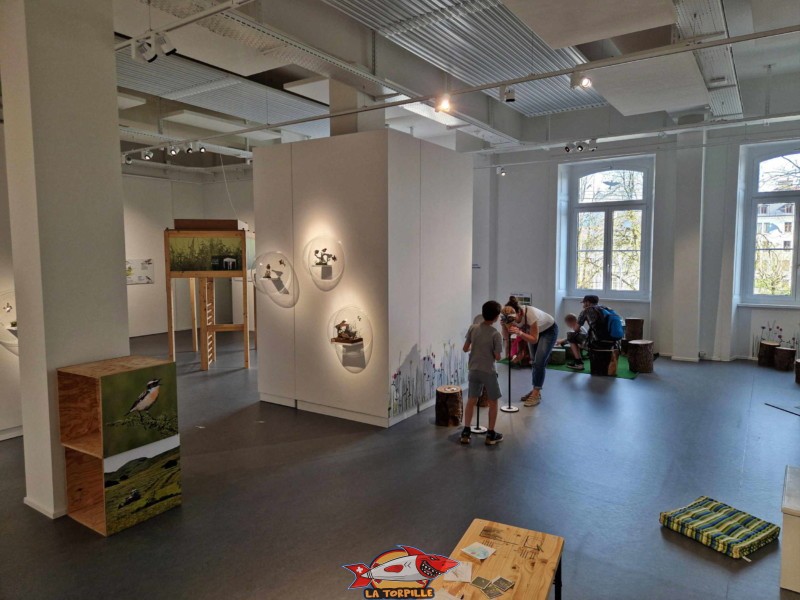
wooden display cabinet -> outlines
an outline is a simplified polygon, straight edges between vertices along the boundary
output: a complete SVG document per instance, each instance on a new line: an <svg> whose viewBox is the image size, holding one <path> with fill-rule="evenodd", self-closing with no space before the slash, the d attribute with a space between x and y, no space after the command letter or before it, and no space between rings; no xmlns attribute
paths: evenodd
<svg viewBox="0 0 800 600"><path fill-rule="evenodd" d="M177 380L174 362L147 357L129 356L62 368L57 371L61 441L65 449L68 516L103 535L110 535L160 513L181 503L180 461L177 410Z"/></svg>

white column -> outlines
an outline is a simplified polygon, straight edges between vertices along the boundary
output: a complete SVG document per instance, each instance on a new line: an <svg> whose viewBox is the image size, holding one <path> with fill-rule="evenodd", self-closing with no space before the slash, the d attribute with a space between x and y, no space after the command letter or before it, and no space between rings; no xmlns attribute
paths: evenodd
<svg viewBox="0 0 800 600"><path fill-rule="evenodd" d="M20 367L26 479L26 504L53 518L65 513L63 450L59 442L56 369L62 366L129 354L126 287L123 270L125 256L112 11L112 3L93 0L4 0L0 7L0 72L2 79L12 243L20 339Z"/></svg>
<svg viewBox="0 0 800 600"><path fill-rule="evenodd" d="M673 351L673 360L699 361L699 354L701 281L702 222L703 204L703 185L706 132L689 132L678 135L674 237L674 276Z"/></svg>
<svg viewBox="0 0 800 600"><path fill-rule="evenodd" d="M367 131L385 129L385 110L379 109L341 117L331 118L330 123L330 130L331 136ZM376 103L369 96L354 88L338 81L331 79L329 83L330 89L330 112L334 113L339 111L359 109Z"/></svg>

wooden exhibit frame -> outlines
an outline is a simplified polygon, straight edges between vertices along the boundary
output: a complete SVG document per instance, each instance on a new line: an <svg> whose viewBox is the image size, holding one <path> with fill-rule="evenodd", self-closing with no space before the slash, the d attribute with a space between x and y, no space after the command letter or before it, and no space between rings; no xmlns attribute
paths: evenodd
<svg viewBox="0 0 800 600"><path fill-rule="evenodd" d="M247 237L247 230L181 230L167 229L164 236L167 307L168 340L170 361L175 359L174 298L172 279L187 279L191 295L192 337L192 350L201 352L201 370L208 370L210 364L216 360L216 333L224 331L241 331L243 335L244 363L245 369L250 367L250 338L248 314ZM241 238L240 270L231 270L172 271L170 240L174 238ZM242 324L216 324L214 284L215 280L222 278L232 279L242 277ZM196 304L197 284L199 279L200 303L200 338L203 342L203 347L199 348L197 333L198 318Z"/></svg>

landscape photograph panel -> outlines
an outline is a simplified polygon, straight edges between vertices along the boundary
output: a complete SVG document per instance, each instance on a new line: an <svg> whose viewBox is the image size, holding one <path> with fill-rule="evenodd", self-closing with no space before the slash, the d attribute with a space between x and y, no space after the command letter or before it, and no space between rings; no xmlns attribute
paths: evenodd
<svg viewBox="0 0 800 600"><path fill-rule="evenodd" d="M186 271L206 271L239 270L243 269L243 257L242 238L238 235L234 237L180 237L174 236L169 238L170 260L170 269L177 272Z"/></svg>
<svg viewBox="0 0 800 600"><path fill-rule="evenodd" d="M179 437L174 437L133 451L115 459L106 459L104 468L105 498L105 507L108 536L181 504L181 481ZM120 465L120 458L124 459L127 454L137 455Z"/></svg>

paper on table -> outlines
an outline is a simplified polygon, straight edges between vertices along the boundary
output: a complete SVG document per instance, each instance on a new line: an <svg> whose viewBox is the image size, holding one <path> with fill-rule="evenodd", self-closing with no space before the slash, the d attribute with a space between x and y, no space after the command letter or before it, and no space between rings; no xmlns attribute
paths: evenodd
<svg viewBox="0 0 800 600"><path fill-rule="evenodd" d="M441 590L436 590L435 596L436 600L462 600L459 598L451 594L442 588Z"/></svg>
<svg viewBox="0 0 800 600"><path fill-rule="evenodd" d="M443 577L445 581L468 582L472 582L472 563L462 561L455 567L445 573Z"/></svg>
<svg viewBox="0 0 800 600"><path fill-rule="evenodd" d="M484 560L490 556L495 552L494 548L489 547L477 542L476 542L462 549L462 553L463 552L479 560Z"/></svg>

